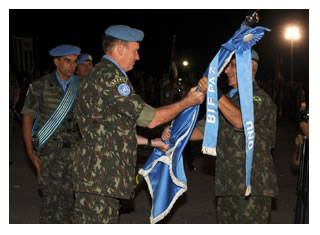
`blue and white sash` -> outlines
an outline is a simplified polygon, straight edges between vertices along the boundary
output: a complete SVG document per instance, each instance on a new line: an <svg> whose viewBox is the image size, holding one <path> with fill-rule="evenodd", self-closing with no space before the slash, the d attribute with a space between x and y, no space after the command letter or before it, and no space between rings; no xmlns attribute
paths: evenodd
<svg viewBox="0 0 320 235"><path fill-rule="evenodd" d="M38 138L39 144L38 142L37 150L39 151L47 141L52 135L62 122L71 109L73 105L77 95L79 86L79 80L77 76L73 74L72 79L61 101L54 112L52 114L40 129L35 134Z"/></svg>

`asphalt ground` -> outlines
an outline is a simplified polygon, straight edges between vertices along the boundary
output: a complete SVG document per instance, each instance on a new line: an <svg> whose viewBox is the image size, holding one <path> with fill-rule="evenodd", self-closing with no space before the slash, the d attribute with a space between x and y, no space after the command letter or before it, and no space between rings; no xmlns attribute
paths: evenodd
<svg viewBox="0 0 320 235"><path fill-rule="evenodd" d="M191 224L198 225L211 224L216 224L216 213L215 196L213 187L214 181L214 172L215 162L214 158L201 153L201 142L191 142L191 149L193 157L193 162L195 169L191 171L185 163L185 170L188 182L188 190L179 198L168 216L158 224ZM9 159L14 163L9 166L9 224L38 224L41 204L41 194L38 189L36 173L25 152L21 128L21 124L16 122L14 145L13 151L9 153ZM273 200L270 224L293 224L296 201L296 187L298 178L297 174L292 171L291 164L292 156L295 149L294 139L296 134L296 125L283 122L277 123L277 144L273 154L274 161L278 179L279 193L278 197ZM143 181L137 186L134 200L124 201L120 212L120 224L149 224L149 219L151 211L151 198L146 183ZM138 147L138 156L137 169L143 166L152 150L144 147ZM138 129L144 136L159 137L162 129L160 127L152 130L146 129Z"/></svg>

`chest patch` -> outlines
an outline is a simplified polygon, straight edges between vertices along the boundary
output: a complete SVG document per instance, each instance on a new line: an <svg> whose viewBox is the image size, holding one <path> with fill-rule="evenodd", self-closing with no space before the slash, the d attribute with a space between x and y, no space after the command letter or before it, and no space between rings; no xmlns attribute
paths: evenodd
<svg viewBox="0 0 320 235"><path fill-rule="evenodd" d="M259 103L260 104L262 104L264 102L264 98L259 96L253 96L253 100Z"/></svg>
<svg viewBox="0 0 320 235"><path fill-rule="evenodd" d="M118 88L118 92L123 96L128 96L131 92L131 90L128 84L124 83L123 83L119 85Z"/></svg>

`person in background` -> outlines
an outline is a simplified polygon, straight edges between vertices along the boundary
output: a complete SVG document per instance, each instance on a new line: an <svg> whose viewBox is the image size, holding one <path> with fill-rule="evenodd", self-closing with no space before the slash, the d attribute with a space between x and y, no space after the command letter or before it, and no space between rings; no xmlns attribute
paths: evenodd
<svg viewBox="0 0 320 235"><path fill-rule="evenodd" d="M76 75L82 80L87 77L88 73L93 69L93 59L91 55L86 53L82 53L78 58L77 62Z"/></svg>

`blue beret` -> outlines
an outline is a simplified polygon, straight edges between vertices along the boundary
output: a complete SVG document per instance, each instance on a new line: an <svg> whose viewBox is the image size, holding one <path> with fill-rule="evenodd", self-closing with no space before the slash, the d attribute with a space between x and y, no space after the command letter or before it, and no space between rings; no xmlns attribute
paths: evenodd
<svg viewBox="0 0 320 235"><path fill-rule="evenodd" d="M58 56L75 55L79 55L81 50L80 48L75 46L69 45L61 45L57 47L50 50L49 53L50 55L55 57Z"/></svg>
<svg viewBox="0 0 320 235"><path fill-rule="evenodd" d="M255 60L257 63L259 60L259 56L257 52L253 49L252 48L251 53L252 60Z"/></svg>
<svg viewBox="0 0 320 235"><path fill-rule="evenodd" d="M86 53L81 54L78 58L77 63L78 65L84 62L85 61L91 61L93 60L91 55Z"/></svg>
<svg viewBox="0 0 320 235"><path fill-rule="evenodd" d="M105 35L107 36L111 36L118 39L123 40L136 42L139 41L139 42L143 40L144 35L143 31L124 25L115 25L108 27L105 31Z"/></svg>

